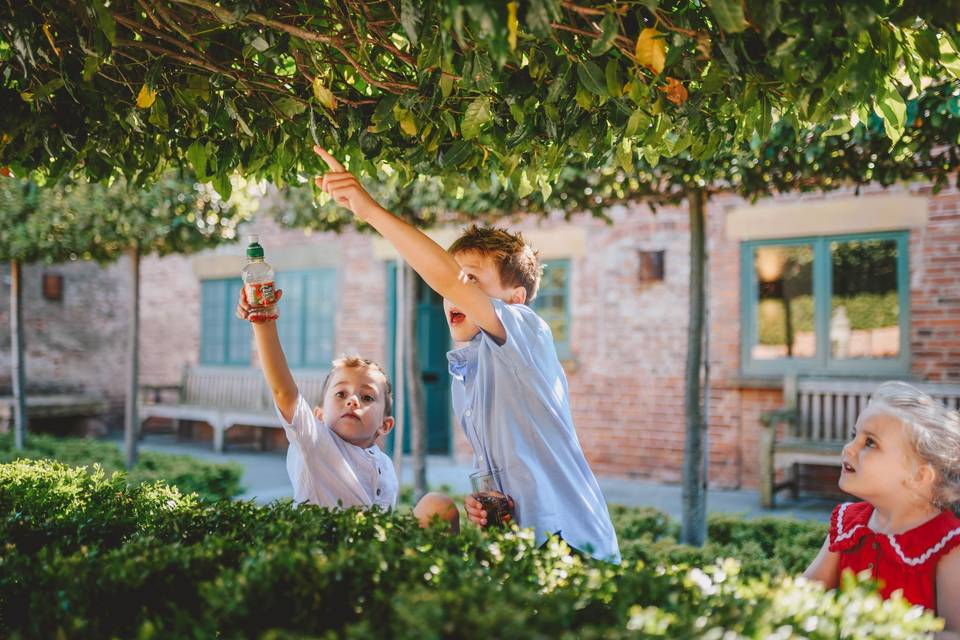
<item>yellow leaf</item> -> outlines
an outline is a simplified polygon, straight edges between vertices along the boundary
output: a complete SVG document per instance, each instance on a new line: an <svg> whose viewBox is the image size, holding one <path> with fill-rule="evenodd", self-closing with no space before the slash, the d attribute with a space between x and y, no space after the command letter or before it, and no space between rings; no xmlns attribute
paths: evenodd
<svg viewBox="0 0 960 640"><path fill-rule="evenodd" d="M666 46L665 41L660 33L655 28L646 28L641 31L637 41L635 53L638 63L649 68L659 75L662 72L665 65L666 53Z"/></svg>
<svg viewBox="0 0 960 640"><path fill-rule="evenodd" d="M150 108L156 100L157 95L157 91L148 87L145 83L139 91L136 101L136 106L139 108Z"/></svg>
<svg viewBox="0 0 960 640"><path fill-rule="evenodd" d="M336 109L336 99L333 93L325 86L323 84L320 77L316 77L313 82L313 91L316 98L323 106L332 111Z"/></svg>
<svg viewBox="0 0 960 640"><path fill-rule="evenodd" d="M517 41L518 24L517 11L517 1L512 1L507 4L508 14L508 41L512 52L516 49Z"/></svg>
<svg viewBox="0 0 960 640"><path fill-rule="evenodd" d="M417 134L417 126L415 121L411 114L408 112L398 121L403 132L409 136L413 136Z"/></svg>

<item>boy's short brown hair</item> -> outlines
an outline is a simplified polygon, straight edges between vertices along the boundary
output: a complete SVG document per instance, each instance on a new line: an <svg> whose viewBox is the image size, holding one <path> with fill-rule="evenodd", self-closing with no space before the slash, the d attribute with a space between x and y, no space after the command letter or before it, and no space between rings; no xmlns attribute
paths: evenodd
<svg viewBox="0 0 960 640"><path fill-rule="evenodd" d="M526 241L520 232L514 233L498 227L472 225L456 240L450 245L448 252L454 255L466 252L474 252L491 257L497 266L501 284L507 287L522 286L526 291L526 304L532 302L536 297L542 273L542 266L537 253Z"/></svg>
<svg viewBox="0 0 960 640"><path fill-rule="evenodd" d="M330 380L335 370L343 368L358 368L373 369L383 374L386 386L385 391L386 392L384 417L392 416L393 405L392 390L392 386L387 373L377 362L357 355L347 355L345 354L332 361L332 366L322 384L320 393L321 397L320 402L322 403L329 384Z"/></svg>

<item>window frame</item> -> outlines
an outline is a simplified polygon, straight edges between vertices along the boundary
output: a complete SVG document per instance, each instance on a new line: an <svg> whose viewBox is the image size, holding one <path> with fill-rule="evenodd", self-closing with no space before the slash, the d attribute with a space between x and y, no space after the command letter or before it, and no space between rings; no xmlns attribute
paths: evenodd
<svg viewBox="0 0 960 640"><path fill-rule="evenodd" d="M850 376L883 376L908 374L911 366L910 339L911 316L909 278L909 230L751 240L741 242L741 272L740 281L741 303L741 373L748 375L777 376L790 373ZM900 343L898 357L886 359L833 359L830 346L830 328L833 291L833 274L830 246L832 242L866 241L871 240L895 240L897 251L896 275L899 312ZM766 246L791 246L811 245L813 249L813 278L815 354L813 358L757 360L752 357L752 348L758 336L757 308L758 286L754 271L755 248Z"/></svg>
<svg viewBox="0 0 960 640"><path fill-rule="evenodd" d="M239 321L233 312L235 307L236 298L242 286L242 279L238 277L229 278L211 278L201 280L200 311L200 339L198 360L200 364L206 366L247 367L251 365L253 352L252 345L252 329L248 323ZM206 356L206 351L204 347L211 339L207 331L204 315L206 307L204 293L204 285L219 283L224 284L223 293L226 312L223 316L222 340L218 346L223 360L211 361ZM246 342L247 346L245 359L230 359L230 347L234 333L246 331L247 338Z"/></svg>
<svg viewBox="0 0 960 640"><path fill-rule="evenodd" d="M563 282L562 291L564 303L564 320L567 330L566 340L559 343L554 335L554 343L558 357L562 360L568 360L572 358L571 342L572 338L572 324L571 303L570 299L573 264L573 260L569 258L556 258L541 261L545 272L559 264L565 265L566 277ZM544 291L543 286L543 281L541 277L541 287L536 298L531 303L531 308L540 315L538 304ZM552 295L558 290L548 290ZM550 332L553 333L553 327Z"/></svg>

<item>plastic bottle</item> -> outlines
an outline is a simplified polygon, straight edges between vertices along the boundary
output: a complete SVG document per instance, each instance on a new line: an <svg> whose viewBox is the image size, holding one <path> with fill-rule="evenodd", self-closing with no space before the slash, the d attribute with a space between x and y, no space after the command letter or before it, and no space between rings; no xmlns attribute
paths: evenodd
<svg viewBox="0 0 960 640"><path fill-rule="evenodd" d="M249 244L246 251L248 261L241 273L248 303L254 307L260 307L252 315L264 317L271 319L277 317L274 281L274 270L264 259L264 251L258 240L258 235L252 234L248 236Z"/></svg>

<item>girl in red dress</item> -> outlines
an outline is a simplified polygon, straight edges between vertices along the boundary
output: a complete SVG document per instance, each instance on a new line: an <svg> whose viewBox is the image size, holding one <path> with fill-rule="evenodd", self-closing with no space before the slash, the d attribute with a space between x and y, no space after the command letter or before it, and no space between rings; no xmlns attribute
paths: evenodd
<svg viewBox="0 0 960 640"><path fill-rule="evenodd" d="M836 588L842 571L867 572L880 583L884 598L899 590L909 602L926 607L945 620L945 631L937 635L938 640L960 639L960 519L952 512L960 503L960 415L905 382L889 382L880 386L857 422L854 437L843 449L840 489L865 501L840 504L833 512L829 534L820 551L804 575L831 588Z"/></svg>

